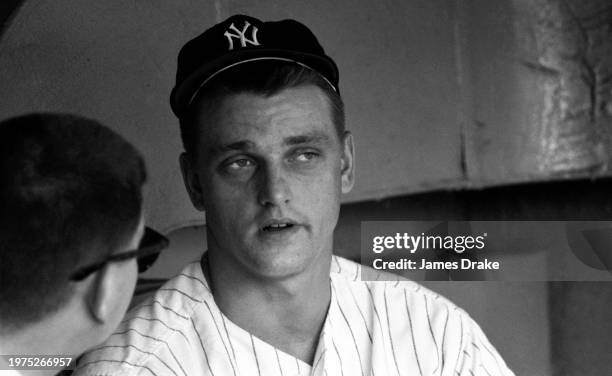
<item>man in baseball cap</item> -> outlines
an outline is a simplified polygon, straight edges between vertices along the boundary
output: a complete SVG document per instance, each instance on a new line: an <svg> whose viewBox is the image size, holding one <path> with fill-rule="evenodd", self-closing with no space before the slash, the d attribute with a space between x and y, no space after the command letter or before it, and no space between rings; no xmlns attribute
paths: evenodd
<svg viewBox="0 0 612 376"><path fill-rule="evenodd" d="M340 96L338 68L307 27L293 20L267 22L236 14L188 42L179 53L176 83L170 98L171 108L179 119L184 149L180 162L186 188L195 207L206 215L208 249L199 262L192 263L162 287L149 302L130 314L119 333L81 362L82 374L268 375L470 375L475 374L512 375L472 318L447 300L412 282L363 282L360 277L362 266L332 254L333 232L338 219L341 195L350 191L354 182L354 155L352 135L344 127L344 106Z"/></svg>

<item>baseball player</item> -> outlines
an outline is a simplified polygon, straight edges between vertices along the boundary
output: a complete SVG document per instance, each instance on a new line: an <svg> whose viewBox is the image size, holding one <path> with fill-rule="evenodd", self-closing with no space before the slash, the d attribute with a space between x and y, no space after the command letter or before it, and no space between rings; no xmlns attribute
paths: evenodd
<svg viewBox="0 0 612 376"><path fill-rule="evenodd" d="M187 265L180 274L170 280L147 302L133 310L124 324L103 346L89 353L78 366L81 375L283 375L381 375L513 375L476 323L465 312L443 298L413 282L365 282L359 277L364 267L332 254L333 232L338 219L341 195L353 188L355 163L352 133L346 130L337 67L308 28L294 19L267 23L247 15L234 15L185 44L179 53L176 83L169 100L179 121L185 152L179 157L185 185L195 208L205 213L208 248L200 261Z"/></svg>

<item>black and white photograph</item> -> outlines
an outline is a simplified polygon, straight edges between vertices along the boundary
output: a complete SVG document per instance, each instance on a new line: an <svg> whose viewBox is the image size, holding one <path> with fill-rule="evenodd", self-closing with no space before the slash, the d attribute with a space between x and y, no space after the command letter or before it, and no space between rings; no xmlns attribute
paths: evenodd
<svg viewBox="0 0 612 376"><path fill-rule="evenodd" d="M0 3L0 376L56 375L103 376L575 376L612 374L612 216L612 3L608 0L354 0L350 1L158 0L5 0Z"/></svg>

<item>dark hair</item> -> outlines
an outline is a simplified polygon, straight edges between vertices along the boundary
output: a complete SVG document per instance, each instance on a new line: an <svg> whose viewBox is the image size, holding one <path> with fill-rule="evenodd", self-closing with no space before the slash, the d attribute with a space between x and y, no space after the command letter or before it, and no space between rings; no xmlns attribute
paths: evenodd
<svg viewBox="0 0 612 376"><path fill-rule="evenodd" d="M0 123L0 326L6 330L12 330L40 320L46 315L55 311L71 296L73 286L68 276L78 267L103 259L129 241L139 222L142 203L142 186L146 179L145 163L138 151L119 135L95 121L68 114L39 113L12 118Z"/></svg>
<svg viewBox="0 0 612 376"><path fill-rule="evenodd" d="M332 117L339 139L344 132L345 124L344 104L340 96L320 74L304 66L290 62L274 60L263 60L243 64L221 72L202 87L193 102L204 103L209 106L213 106L226 96L243 92L248 92L268 96L272 96L283 90L304 85L313 85L320 88L328 98L332 113ZM183 145L187 153L194 156L197 146L199 128L197 116L198 112L194 108L193 104L179 120Z"/></svg>

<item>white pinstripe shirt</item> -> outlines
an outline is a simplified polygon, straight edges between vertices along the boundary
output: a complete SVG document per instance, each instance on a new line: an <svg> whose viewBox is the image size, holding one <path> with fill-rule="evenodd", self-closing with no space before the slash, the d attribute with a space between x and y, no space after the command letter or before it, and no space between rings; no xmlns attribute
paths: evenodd
<svg viewBox="0 0 612 376"><path fill-rule="evenodd" d="M445 299L413 282L364 282L359 279L360 265L334 255L330 276L332 291L331 302L312 365L307 364L261 340L234 324L223 315L215 303L198 262L188 265L180 274L169 281L149 300L132 310L117 331L101 346L82 358L77 375L131 375L292 376L303 375L376 376L431 375L465 376L480 375L513 375L476 323L463 311Z"/></svg>

